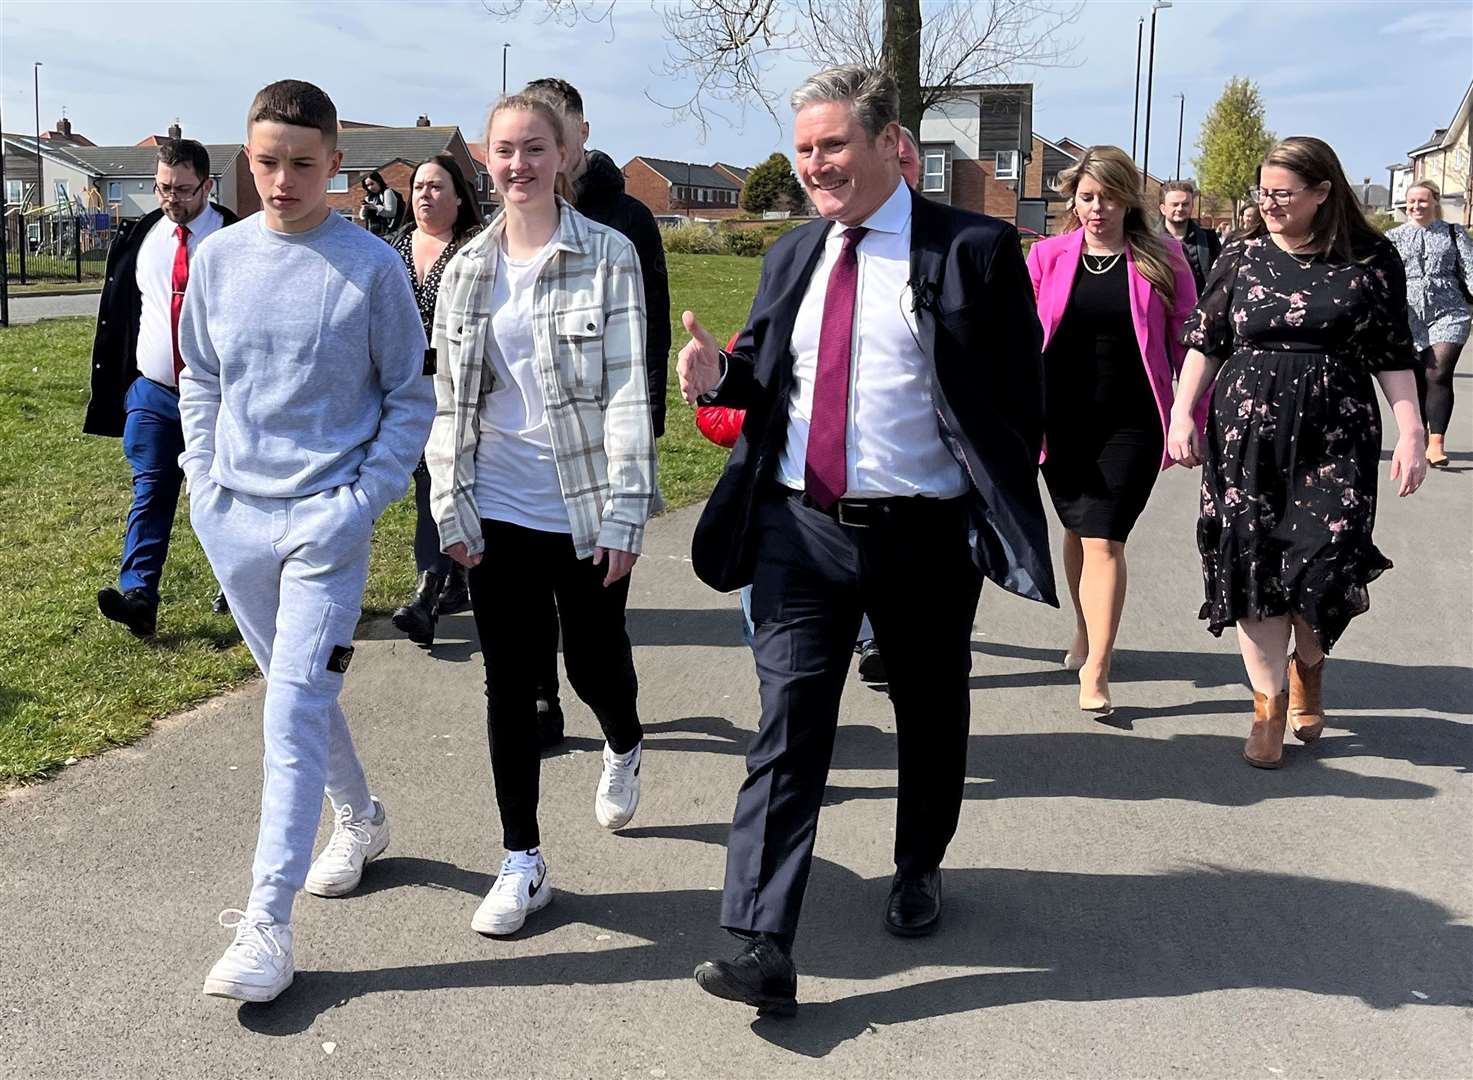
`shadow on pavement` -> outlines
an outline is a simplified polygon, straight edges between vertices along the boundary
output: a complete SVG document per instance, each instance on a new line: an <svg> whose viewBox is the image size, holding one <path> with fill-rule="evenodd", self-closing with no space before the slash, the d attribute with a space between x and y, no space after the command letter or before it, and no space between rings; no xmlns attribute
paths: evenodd
<svg viewBox="0 0 1473 1080"><path fill-rule="evenodd" d="M1329 766L1326 761L1366 756L1473 771L1473 726L1433 717L1352 717L1341 720L1313 747L1286 744L1286 768L1273 771L1251 769L1241 761L1240 752L1247 725L1229 735L1181 734L1168 739L1132 737L1103 730L990 735L973 733L969 739L966 799L1078 797L1131 801L1174 799L1226 806L1248 806L1270 799L1330 796L1373 799L1420 799L1435 796L1437 787L1403 779L1365 775ZM743 754L750 734L722 717L702 716L644 726L651 762L670 752ZM896 735L871 725L840 725L831 769L893 771L897 766ZM832 805L855 799L894 799L896 788L836 785L832 771L823 804Z"/></svg>
<svg viewBox="0 0 1473 1080"><path fill-rule="evenodd" d="M1473 669L1454 665L1395 664L1331 657L1325 670L1326 704L1331 711L1352 701L1354 709L1419 709L1463 715L1473 714ZM1243 687L1243 712L1252 712L1241 660L1235 653L1217 653L1117 649L1112 658L1111 683L1113 689L1139 682L1181 681L1202 689L1229 686ZM1038 671L972 676L972 689L1071 684L1075 677L1061 668L1062 649L1044 649L973 640L973 652L1016 660L1037 661L1045 667ZM1189 705L1156 713L1194 711ZM1221 711L1222 701L1209 702L1213 711Z"/></svg>
<svg viewBox="0 0 1473 1080"><path fill-rule="evenodd" d="M936 937L903 941L885 934L879 921L889 878L864 879L829 861L817 859L807 898L809 916L798 941L801 1002L805 976L847 980L892 980L914 969L963 968L964 973L802 1006L795 1021L756 1020L743 1006L728 1006L732 1022L751 1022L755 1034L792 1052L815 1058L878 1026L1034 1001L1088 1001L1173 997L1226 989L1281 988L1335 997L1354 997L1379 1010L1416 1004L1473 1007L1466 957L1473 948L1473 927L1455 924L1455 913L1406 891L1352 882L1197 866L1157 875L1062 873L1012 869L946 869L944 877L945 915ZM497 941L486 941L487 959L356 972L306 971L277 1003L239 1008L240 1024L261 1034L284 1035L305 1032L324 1011L372 994L485 987L667 983L672 1009L700 994L690 977L696 962L736 952L736 943L716 933L720 894L703 889L648 893L578 894L564 891L539 919L538 936L574 923L648 939L649 944L496 959ZM385 860L389 879L472 891L485 876L425 860ZM627 830L625 838L725 843L724 823Z"/></svg>

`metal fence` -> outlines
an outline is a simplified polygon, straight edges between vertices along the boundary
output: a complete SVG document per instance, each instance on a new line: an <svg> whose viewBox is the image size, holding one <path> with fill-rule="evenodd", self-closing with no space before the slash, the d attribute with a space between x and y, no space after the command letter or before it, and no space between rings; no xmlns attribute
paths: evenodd
<svg viewBox="0 0 1473 1080"><path fill-rule="evenodd" d="M91 216L50 214L38 219L23 220L17 213L7 217L6 280L15 283L100 281L104 275L109 236L109 230L99 230Z"/></svg>

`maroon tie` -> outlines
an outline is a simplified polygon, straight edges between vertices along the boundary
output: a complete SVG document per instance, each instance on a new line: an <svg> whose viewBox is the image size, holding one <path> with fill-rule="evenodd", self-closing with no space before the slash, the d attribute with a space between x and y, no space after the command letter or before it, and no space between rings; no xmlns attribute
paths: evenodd
<svg viewBox="0 0 1473 1080"><path fill-rule="evenodd" d="M842 249L828 280L823 310L805 464L805 489L812 502L827 509L842 497L847 485L847 416L858 270L857 245L868 230L863 227L853 227L844 232Z"/></svg>
<svg viewBox="0 0 1473 1080"><path fill-rule="evenodd" d="M180 374L185 365L179 347L179 325L189 273L188 254L187 244L190 234L188 227L180 224L175 231L178 242L173 263L171 278L171 316L174 374L177 386Z"/></svg>

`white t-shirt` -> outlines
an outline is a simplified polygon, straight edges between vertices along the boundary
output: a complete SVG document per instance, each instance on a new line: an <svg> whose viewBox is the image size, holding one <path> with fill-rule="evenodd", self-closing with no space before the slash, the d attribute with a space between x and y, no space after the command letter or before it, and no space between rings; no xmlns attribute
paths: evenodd
<svg viewBox="0 0 1473 1080"><path fill-rule="evenodd" d="M152 227L140 246L136 266L136 280L141 296L141 310L136 352L138 370L144 377L167 386L175 386L172 317L172 272L179 241L174 232L179 226L165 215ZM207 204L203 211L187 224L190 234L187 244L188 257L192 261L200 242L223 225L223 218L213 204Z"/></svg>
<svg viewBox="0 0 1473 1080"><path fill-rule="evenodd" d="M479 440L476 453L474 495L481 517L552 533L572 533L556 468L533 332L533 303L535 283L552 250L552 241L527 261L515 261L499 250L491 301L492 318L485 362L492 366L495 388L482 399L479 415Z"/></svg>

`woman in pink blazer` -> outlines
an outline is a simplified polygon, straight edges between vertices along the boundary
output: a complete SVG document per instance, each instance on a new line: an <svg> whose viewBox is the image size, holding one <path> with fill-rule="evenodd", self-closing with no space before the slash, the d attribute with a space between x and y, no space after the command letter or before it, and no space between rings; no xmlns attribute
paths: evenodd
<svg viewBox="0 0 1473 1080"><path fill-rule="evenodd" d="M1180 328L1197 300L1194 279L1177 240L1162 236L1142 192L1141 177L1128 155L1114 146L1093 147L1058 178L1060 190L1070 198L1067 232L1035 243L1027 257L1045 340L1046 426L1045 479L1065 532L1064 567L1076 615L1076 631L1063 665L1080 673L1080 709L1104 715L1110 713L1109 669L1126 592L1125 544L1161 470L1173 464L1164 450L1175 376L1186 352L1179 344Z"/></svg>

